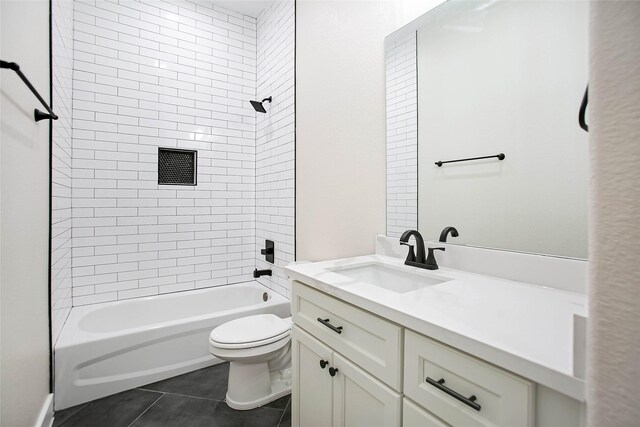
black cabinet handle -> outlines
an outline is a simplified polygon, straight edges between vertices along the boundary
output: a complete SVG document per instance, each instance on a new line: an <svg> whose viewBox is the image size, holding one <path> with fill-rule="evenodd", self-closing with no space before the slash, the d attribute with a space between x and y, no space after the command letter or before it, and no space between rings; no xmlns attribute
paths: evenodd
<svg viewBox="0 0 640 427"><path fill-rule="evenodd" d="M585 119L586 114L586 110L588 103L588 84L587 86L580 106L579 115L579 124L581 128L587 132L588 132L588 126Z"/></svg>
<svg viewBox="0 0 640 427"><path fill-rule="evenodd" d="M336 368L330 367L329 369L329 373L331 377L334 377L339 370Z"/></svg>
<svg viewBox="0 0 640 427"><path fill-rule="evenodd" d="M325 360L320 360L319 364L320 364L321 369L323 369L327 366L329 362Z"/></svg>
<svg viewBox="0 0 640 427"><path fill-rule="evenodd" d="M339 334L343 333L342 332L343 327L341 326L336 327L330 323L329 322L330 319L323 319L319 317L318 319L317 317L317 321L321 323L330 329Z"/></svg>
<svg viewBox="0 0 640 427"><path fill-rule="evenodd" d="M477 411L481 411L481 405L475 402L477 398L474 394L468 398L458 393L444 385L445 381L446 380L442 379L436 381L429 377L427 377L426 382L442 391L474 409Z"/></svg>

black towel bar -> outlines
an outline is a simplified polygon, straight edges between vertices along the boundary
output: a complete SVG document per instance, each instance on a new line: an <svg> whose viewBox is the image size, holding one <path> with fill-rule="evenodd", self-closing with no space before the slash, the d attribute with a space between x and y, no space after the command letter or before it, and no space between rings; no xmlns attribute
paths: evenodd
<svg viewBox="0 0 640 427"><path fill-rule="evenodd" d="M506 155L502 153L498 153L500 154L487 156L469 158L453 160L443 161L438 161L434 163L439 167L440 167L444 164L449 163L461 162L475 160L494 158L496 158L501 161L505 159Z"/></svg>
<svg viewBox="0 0 640 427"><path fill-rule="evenodd" d="M26 77L21 71L19 65L13 62L9 62L0 60L0 68L10 69L16 72L16 73L36 97L45 108L49 114L43 112L37 109L34 110L34 118L36 122L45 119L51 119L56 120L59 118L51 109L38 92Z"/></svg>

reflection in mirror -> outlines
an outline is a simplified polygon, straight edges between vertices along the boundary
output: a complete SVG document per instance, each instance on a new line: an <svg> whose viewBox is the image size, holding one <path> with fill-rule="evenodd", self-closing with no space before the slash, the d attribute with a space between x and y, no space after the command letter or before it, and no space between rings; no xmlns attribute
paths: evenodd
<svg viewBox="0 0 640 427"><path fill-rule="evenodd" d="M580 258L587 257L587 210L588 154L587 135L578 125L578 112L587 81L587 2L496 1L484 2L447 2L409 25L414 27L392 34L386 42L387 78L387 235L397 236L407 229L417 227L427 240L437 240L444 227L455 226L461 235L448 242L511 250ZM476 157L488 158L450 163L445 162Z"/></svg>

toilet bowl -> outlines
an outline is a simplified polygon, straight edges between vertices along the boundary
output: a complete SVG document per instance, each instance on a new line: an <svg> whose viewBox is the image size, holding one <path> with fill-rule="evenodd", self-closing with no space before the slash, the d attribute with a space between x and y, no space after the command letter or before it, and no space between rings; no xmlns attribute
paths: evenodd
<svg viewBox="0 0 640 427"><path fill-rule="evenodd" d="M264 405L290 393L291 389L291 318L283 319L271 314L260 314L233 320L219 326L212 331L209 337L209 352L220 359L230 362L228 385L226 396L227 403L232 409L245 410L252 409Z"/></svg>

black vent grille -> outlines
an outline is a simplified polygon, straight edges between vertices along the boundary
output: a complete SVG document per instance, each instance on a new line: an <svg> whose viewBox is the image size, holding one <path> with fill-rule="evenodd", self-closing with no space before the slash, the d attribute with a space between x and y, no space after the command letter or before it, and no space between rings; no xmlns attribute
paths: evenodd
<svg viewBox="0 0 640 427"><path fill-rule="evenodd" d="M192 150L185 150L165 148L159 148L158 155L158 184L171 185L196 185L197 156L197 152Z"/></svg>

